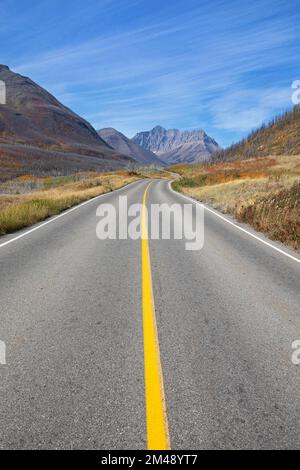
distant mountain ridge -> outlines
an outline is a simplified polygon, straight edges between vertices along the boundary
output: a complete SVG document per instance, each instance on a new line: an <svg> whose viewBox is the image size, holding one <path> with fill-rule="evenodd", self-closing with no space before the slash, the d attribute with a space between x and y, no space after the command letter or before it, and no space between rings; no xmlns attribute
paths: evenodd
<svg viewBox="0 0 300 470"><path fill-rule="evenodd" d="M154 153L149 150L145 149L130 139L120 132L113 128L104 128L98 131L99 136L108 144L113 148L119 152L132 158L138 163L142 165L147 165L154 164L160 166L165 165Z"/></svg>
<svg viewBox="0 0 300 470"><path fill-rule="evenodd" d="M166 129L161 126L156 126L151 130L138 133L132 138L132 141L146 149L156 153L166 164L187 163L194 163L204 161L210 158L211 154L220 149L220 148L216 141L205 133L202 129L187 131L181 131L177 129Z"/></svg>
<svg viewBox="0 0 300 470"><path fill-rule="evenodd" d="M55 170L63 172L67 169L81 170L98 169L111 169L124 167L132 160L128 157L123 155L110 148L100 137L92 126L85 120L63 105L51 94L28 78L13 72L5 65L0 65L0 80L5 83L7 100L5 104L0 105L0 167L4 158L8 167L10 160L14 167L18 166L22 174L21 167L26 167L26 171L30 171L34 166L34 171L49 172L53 166Z"/></svg>

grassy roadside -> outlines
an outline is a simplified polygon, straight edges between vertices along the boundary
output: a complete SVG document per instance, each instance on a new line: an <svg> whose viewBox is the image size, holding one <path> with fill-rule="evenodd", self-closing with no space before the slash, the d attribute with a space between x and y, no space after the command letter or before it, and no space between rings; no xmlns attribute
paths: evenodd
<svg viewBox="0 0 300 470"><path fill-rule="evenodd" d="M276 157L242 160L206 165L179 165L172 168L182 176L172 183L174 189L211 205L224 213L231 214L240 221L250 224L257 230L265 233L271 238L282 242L300 251L300 156Z"/></svg>
<svg viewBox="0 0 300 470"><path fill-rule="evenodd" d="M94 197L114 190L140 179L140 175L136 173L124 172L105 173L101 174L97 173L82 173L70 176L37 178L29 175L17 178L11 181L0 184L0 235L4 235L34 224Z"/></svg>

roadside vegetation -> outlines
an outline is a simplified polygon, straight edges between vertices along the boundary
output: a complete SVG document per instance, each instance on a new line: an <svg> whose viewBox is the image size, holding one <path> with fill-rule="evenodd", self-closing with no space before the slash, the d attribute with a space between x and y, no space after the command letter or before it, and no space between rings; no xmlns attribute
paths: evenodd
<svg viewBox="0 0 300 470"><path fill-rule="evenodd" d="M166 169L160 167L152 166L148 166L150 167L146 167L135 169L136 173L142 177L146 178L163 179L168 179L172 178L172 174Z"/></svg>
<svg viewBox="0 0 300 470"><path fill-rule="evenodd" d="M180 174L180 178L172 183L175 190L182 192L212 206L221 211L232 215L242 222L248 223L258 230L265 233L271 238L282 242L300 251L300 156L283 156L267 157L244 160L237 160L206 165L178 165L170 169Z"/></svg>
<svg viewBox="0 0 300 470"><path fill-rule="evenodd" d="M83 172L65 176L46 176L42 177L30 175L25 175L14 178L8 181L0 182L0 236L23 228L34 224L94 197L112 191L142 178L170 178L170 174L161 169L153 167L142 168L131 167L126 170L107 173Z"/></svg>
<svg viewBox="0 0 300 470"><path fill-rule="evenodd" d="M79 173L71 176L47 177L21 176L10 181L0 184L0 236L34 224L46 218L57 214L73 206L99 195L112 191L141 178L139 174L135 172L120 171L112 173Z"/></svg>

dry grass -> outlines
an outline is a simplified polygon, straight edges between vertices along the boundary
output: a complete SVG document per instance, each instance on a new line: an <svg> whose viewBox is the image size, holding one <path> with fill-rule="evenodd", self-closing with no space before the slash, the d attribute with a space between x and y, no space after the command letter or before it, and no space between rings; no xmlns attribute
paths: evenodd
<svg viewBox="0 0 300 470"><path fill-rule="evenodd" d="M59 177L35 178L31 176L17 178L9 182L3 183L0 187L0 235L6 234L28 226L38 222L46 218L57 214L64 210L94 197L113 190L140 179L139 175L122 171L109 174L85 173L64 177Z"/></svg>
<svg viewBox="0 0 300 470"><path fill-rule="evenodd" d="M165 179L169 180L173 178L173 176L169 173L171 172L166 171L163 169L157 169L145 168L140 169L142 170L137 170L137 172L140 176L145 178L160 179Z"/></svg>
<svg viewBox="0 0 300 470"><path fill-rule="evenodd" d="M257 229L265 233L270 237L287 244L296 249L300 250L300 156L284 156L234 161L209 165L194 165L190 167L182 165L172 169L181 174L181 178L173 183L174 189L181 191L195 198L211 205L225 213L232 214L239 220L250 224Z"/></svg>

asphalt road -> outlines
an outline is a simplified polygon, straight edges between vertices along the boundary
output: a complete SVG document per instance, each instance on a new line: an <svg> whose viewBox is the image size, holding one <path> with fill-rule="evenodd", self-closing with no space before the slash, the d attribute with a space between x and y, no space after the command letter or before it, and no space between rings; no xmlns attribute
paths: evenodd
<svg viewBox="0 0 300 470"><path fill-rule="evenodd" d="M100 203L111 203L117 208L119 195L127 195L129 204L142 202L148 181L142 181L88 203L10 244L2 245L16 236L12 235L0 238L0 339L6 343L6 365L0 365L0 449L42 448L59 449L145 449L147 445L147 425L144 372L146 366L144 362L143 299L141 240L99 240L96 236L96 210ZM185 240L148 240L163 387L171 449L300 448L300 367L292 363L292 342L300 338L300 264L278 252L206 210L205 215L205 244L200 251L185 251ZM166 181L153 181L148 189L146 206L153 203L184 204L187 200L171 191Z"/></svg>

